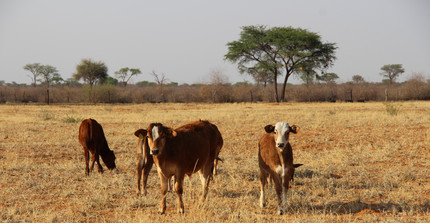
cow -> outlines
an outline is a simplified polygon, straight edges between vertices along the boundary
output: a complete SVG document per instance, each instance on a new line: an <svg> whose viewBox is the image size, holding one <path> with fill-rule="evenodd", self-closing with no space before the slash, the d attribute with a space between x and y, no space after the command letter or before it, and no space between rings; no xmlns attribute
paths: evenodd
<svg viewBox="0 0 430 223"><path fill-rule="evenodd" d="M146 196L147 192L146 190L147 180L150 172L154 163L152 155L150 153L147 140L147 130L141 129L137 129L134 134L138 138L137 151L137 163L136 170L137 184L137 188L136 192L137 196L141 196L141 181L143 184L143 191L144 191L143 195ZM171 191L173 190L173 187L175 180L173 176L172 178L168 180L168 190Z"/></svg>
<svg viewBox="0 0 430 223"><path fill-rule="evenodd" d="M290 126L288 123L278 122L275 126L271 125L268 125L264 128L266 132L261 138L258 144L259 149L258 153L260 186L261 191L260 200L260 206L263 208L266 204L264 191L269 177L274 181L278 202L277 210L279 215L283 214L286 200L286 194L288 190L290 181L293 180L295 166L296 167L300 166L300 164L293 164L293 157L292 148L289 142L289 134L292 133L296 134L299 130L299 127L295 125Z"/></svg>
<svg viewBox="0 0 430 223"><path fill-rule="evenodd" d="M142 178L144 194L145 196L147 192L146 190L146 186L149 173L151 170L154 163L152 156L150 153L149 148L147 142L147 131L143 129L137 129L139 130L135 131L134 135L138 137L137 152L137 164L136 168L137 184L137 195L139 196L141 193L141 180Z"/></svg>
<svg viewBox="0 0 430 223"><path fill-rule="evenodd" d="M161 190L162 198L158 214L164 214L166 209L166 204L167 182L170 177L175 176L175 188L178 198L178 213L184 213L184 205L182 200L183 186L183 182L185 174L189 176L196 172L199 173L203 189L199 204L200 207L206 198L208 191L209 183L213 176L214 166L223 145L223 139L221 134L216 125L206 121L199 120L182 126L178 128L174 129L167 127L160 123L151 123L147 129L148 143L150 150L157 168L161 183Z"/></svg>
<svg viewBox="0 0 430 223"><path fill-rule="evenodd" d="M82 146L84 150L84 153L86 165L85 171L86 175L93 171L95 160L97 163L99 173L103 173L103 169L99 161L99 156L101 156L104 163L110 171L116 168L115 161L116 158L113 151L109 149L102 127L96 120L92 119L84 119L79 128L79 141ZM91 168L89 170L89 152L91 152L92 158Z"/></svg>

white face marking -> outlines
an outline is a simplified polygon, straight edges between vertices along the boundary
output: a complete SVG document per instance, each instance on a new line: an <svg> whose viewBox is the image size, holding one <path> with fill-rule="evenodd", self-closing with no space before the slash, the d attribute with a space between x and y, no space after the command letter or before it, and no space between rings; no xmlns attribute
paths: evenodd
<svg viewBox="0 0 430 223"><path fill-rule="evenodd" d="M158 126L154 126L152 130L152 135L153 139L151 140L155 141L159 136Z"/></svg>
<svg viewBox="0 0 430 223"><path fill-rule="evenodd" d="M275 130L277 133L276 146L279 147L279 145L283 145L282 147L286 145L287 141L287 139L285 137L285 133L289 131L290 127L289 127L288 123L278 122L275 126Z"/></svg>

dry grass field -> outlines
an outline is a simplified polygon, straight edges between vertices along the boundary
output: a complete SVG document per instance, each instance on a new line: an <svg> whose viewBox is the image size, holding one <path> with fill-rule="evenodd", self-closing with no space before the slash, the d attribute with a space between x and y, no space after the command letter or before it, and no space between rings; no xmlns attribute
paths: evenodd
<svg viewBox="0 0 430 223"><path fill-rule="evenodd" d="M375 222L430 222L430 102L402 102L389 104L370 102L366 103L205 104L148 104L126 105L0 105L0 221L5 222ZM136 129L145 128L152 122L160 122L174 128L198 119L207 119L217 125L224 137L224 146L219 156L225 161L219 164L218 174L211 183L205 205L200 209L197 205L201 190L198 174L185 178L184 193L185 215L176 214L176 194L170 191L167 197L167 210L165 215L157 215L160 198L159 179L154 168L149 177L147 197L137 197L135 172L136 158L135 150L137 139L133 134ZM296 171L295 180L288 194L288 206L285 214L281 216L276 215L276 201L274 187L267 189L267 208L259 208L259 193L257 150L257 143L264 130L264 125L282 121L301 126L300 133L290 136L295 162L305 164ZM108 171L104 164L105 174L94 172L85 177L83 150L78 141L78 130L81 120L90 117L96 119L103 127L110 147L116 154L117 170Z"/></svg>

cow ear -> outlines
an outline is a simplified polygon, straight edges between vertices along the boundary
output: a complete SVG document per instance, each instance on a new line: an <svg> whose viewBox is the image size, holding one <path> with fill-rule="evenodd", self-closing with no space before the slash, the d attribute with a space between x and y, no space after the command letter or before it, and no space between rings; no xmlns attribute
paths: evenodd
<svg viewBox="0 0 430 223"><path fill-rule="evenodd" d="M290 132L293 132L291 133L297 134L297 132L298 132L300 128L298 126L294 125L293 125L291 126L290 127Z"/></svg>
<svg viewBox="0 0 430 223"><path fill-rule="evenodd" d="M275 127L272 125L268 125L264 127L264 128L267 133L271 133L274 132Z"/></svg>
<svg viewBox="0 0 430 223"><path fill-rule="evenodd" d="M135 136L141 139L145 138L143 137L146 136L147 132L147 130L142 129L138 129L134 134Z"/></svg>
<svg viewBox="0 0 430 223"><path fill-rule="evenodd" d="M177 132L172 129L173 128L168 128L168 131L169 135L174 136L172 137L176 137L177 136Z"/></svg>
<svg viewBox="0 0 430 223"><path fill-rule="evenodd" d="M168 137L175 137L177 136L177 132L175 131L171 128L169 128L165 127L164 131Z"/></svg>

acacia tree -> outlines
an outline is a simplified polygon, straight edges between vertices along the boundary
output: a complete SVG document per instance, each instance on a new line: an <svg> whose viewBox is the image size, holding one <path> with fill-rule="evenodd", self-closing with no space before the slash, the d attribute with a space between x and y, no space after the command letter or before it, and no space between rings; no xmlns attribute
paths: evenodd
<svg viewBox="0 0 430 223"><path fill-rule="evenodd" d="M116 77L120 79L122 81L120 82L124 87L127 86L128 82L131 78L131 77L142 73L139 68L132 68L124 67L126 68L121 68L120 70L115 72Z"/></svg>
<svg viewBox="0 0 430 223"><path fill-rule="evenodd" d="M235 63L237 62L240 73L246 73L252 75L256 72L264 71L273 77L275 101L279 102L277 80L278 77L281 73L281 64L277 60L277 53L271 51L270 41L268 37L266 27L264 26L244 26L241 31L239 40L227 43L228 49L228 53L223 57L229 61Z"/></svg>
<svg viewBox="0 0 430 223"><path fill-rule="evenodd" d="M50 65L40 65L39 68L40 75L42 78L40 81L45 84L46 84L47 88L47 103L49 106L50 102L50 98L49 89L52 82L58 82L62 80L56 68Z"/></svg>
<svg viewBox="0 0 430 223"><path fill-rule="evenodd" d="M335 53L336 47L334 43L323 43L319 35L304 29L288 27L276 27L268 29L266 26L246 26L242 28L239 40L227 43L228 48L228 52L225 56L225 59L238 64L239 71L248 73L249 69L264 69L270 71L274 78L275 94L276 101L284 101L285 99L285 90L289 77L294 73L298 74L301 68L303 69L305 65L314 70L320 70L325 71L328 67L332 65L335 59ZM277 93L277 82L278 76L284 73L285 77L283 81L281 96L279 100Z"/></svg>
<svg viewBox="0 0 430 223"><path fill-rule="evenodd" d="M103 82L107 79L108 75L107 73L108 69L106 65L102 62L101 61L97 62L95 62L90 59L83 59L80 64L76 66L76 70L77 70L75 74L73 74L73 77L77 80L83 79L85 81L84 82L88 83L90 87L89 96L89 101L93 101L92 92L93 85L97 83L98 82Z"/></svg>
<svg viewBox="0 0 430 223"><path fill-rule="evenodd" d="M388 78L390 86L392 84L393 84L400 74L404 73L405 71L401 64L388 64L390 65L385 65L380 69L384 72L380 73L380 74L385 77Z"/></svg>
<svg viewBox="0 0 430 223"><path fill-rule="evenodd" d="M360 75L353 75L352 78L353 83L358 84L363 83L365 82L364 78Z"/></svg>
<svg viewBox="0 0 430 223"><path fill-rule="evenodd" d="M23 69L30 71L33 74L31 75L27 75L31 78L32 84L35 88L36 86L37 79L40 75L40 69L41 65L38 63L34 63L32 64L28 64L23 67Z"/></svg>
<svg viewBox="0 0 430 223"><path fill-rule="evenodd" d="M78 82L81 78L82 79L91 86L89 87L92 88L92 86L98 82L103 82L108 76L107 72L108 70L107 66L104 63L100 61L99 62L95 62L90 59L83 59L80 64L76 66L76 73L72 75Z"/></svg>

